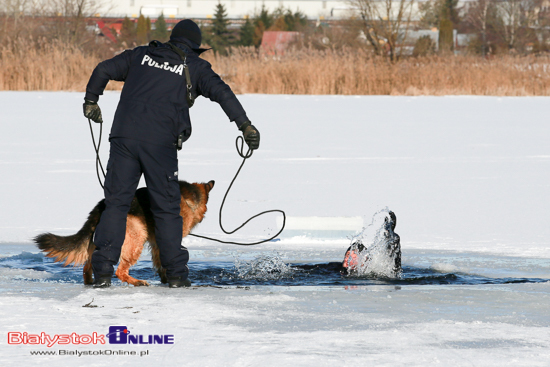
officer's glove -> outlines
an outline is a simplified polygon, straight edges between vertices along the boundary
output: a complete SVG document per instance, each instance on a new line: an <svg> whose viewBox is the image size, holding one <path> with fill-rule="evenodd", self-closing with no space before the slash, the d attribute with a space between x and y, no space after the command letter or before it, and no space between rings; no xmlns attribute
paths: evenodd
<svg viewBox="0 0 550 367"><path fill-rule="evenodd" d="M243 136L245 141L251 150L255 150L259 148L260 140L260 134L258 130L252 125L250 121L247 121L241 125L239 129L243 132Z"/></svg>
<svg viewBox="0 0 550 367"><path fill-rule="evenodd" d="M96 102L86 99L83 105L84 117L88 118L97 123L101 123L103 122L100 108Z"/></svg>

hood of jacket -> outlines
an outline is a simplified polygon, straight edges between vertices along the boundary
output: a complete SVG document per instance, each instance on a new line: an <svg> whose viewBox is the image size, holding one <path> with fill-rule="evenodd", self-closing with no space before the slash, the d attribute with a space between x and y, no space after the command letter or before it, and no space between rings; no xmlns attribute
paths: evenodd
<svg viewBox="0 0 550 367"><path fill-rule="evenodd" d="M192 50L196 53L200 55L202 53L211 49L212 48L202 48L196 44L184 37L174 37L176 38L171 38L170 42L171 42L184 50L188 48Z"/></svg>
<svg viewBox="0 0 550 367"><path fill-rule="evenodd" d="M156 61L161 63L167 61L171 64L179 64L183 63L181 57L175 52L171 48L168 44L158 41L154 40L149 43L149 53ZM180 49L185 52L186 55L196 54L198 55L210 49L200 49L196 50L191 48L188 44L179 42L169 41L174 45Z"/></svg>
<svg viewBox="0 0 550 367"><path fill-rule="evenodd" d="M148 51L147 51L150 56L157 62L162 63L166 61L174 65L182 64L183 62L180 56L169 47L170 46L159 41L154 40L149 43ZM193 51L189 49L183 50L188 54Z"/></svg>

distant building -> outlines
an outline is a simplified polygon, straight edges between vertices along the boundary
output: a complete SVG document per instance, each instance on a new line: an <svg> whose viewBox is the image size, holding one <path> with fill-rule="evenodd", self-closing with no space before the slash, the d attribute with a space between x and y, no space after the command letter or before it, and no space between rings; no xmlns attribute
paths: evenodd
<svg viewBox="0 0 550 367"><path fill-rule="evenodd" d="M260 48L263 53L274 55L275 54L281 55L285 53L288 47L294 42L300 39L301 33L297 32L283 31L265 31L263 34L262 40Z"/></svg>
<svg viewBox="0 0 550 367"><path fill-rule="evenodd" d="M151 18L156 18L162 13L167 20L171 18L180 19L186 18L201 19L208 19L213 17L218 0L125 0L106 4L95 16L119 18L127 16L131 18L137 18L142 14ZM244 19L252 16L260 11L263 5L270 12L281 7L295 11L302 11L310 20L321 19L338 19L349 15L350 4L348 0L331 0L327 1L321 0L221 0L220 2L225 5L229 19Z"/></svg>

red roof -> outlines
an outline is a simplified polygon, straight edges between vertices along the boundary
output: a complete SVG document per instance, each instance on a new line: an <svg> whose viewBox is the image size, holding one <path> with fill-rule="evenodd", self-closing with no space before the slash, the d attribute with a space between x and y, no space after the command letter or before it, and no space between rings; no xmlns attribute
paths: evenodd
<svg viewBox="0 0 550 367"><path fill-rule="evenodd" d="M117 34L113 34L113 29L117 33L119 34L121 30L122 26L122 22L118 22L107 24L103 21L99 20L101 21L97 21L97 24L102 34L110 40L115 43L117 42L116 35Z"/></svg>
<svg viewBox="0 0 550 367"><path fill-rule="evenodd" d="M284 54L285 51L290 43L295 40L300 36L300 32L278 31L264 31L261 44L261 50L270 54Z"/></svg>

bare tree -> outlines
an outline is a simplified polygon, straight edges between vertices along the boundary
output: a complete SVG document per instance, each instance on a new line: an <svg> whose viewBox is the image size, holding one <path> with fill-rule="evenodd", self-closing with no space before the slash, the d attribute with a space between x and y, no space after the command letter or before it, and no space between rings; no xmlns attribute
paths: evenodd
<svg viewBox="0 0 550 367"><path fill-rule="evenodd" d="M528 34L527 29L535 24L537 16L537 3L533 0L506 0L499 1L496 5L498 20L495 25L496 32L500 35L507 46L509 50L514 50L519 46L528 42L525 38Z"/></svg>
<svg viewBox="0 0 550 367"><path fill-rule="evenodd" d="M94 36L86 28L90 21L88 17L95 15L101 9L109 9L104 4L107 0L0 0L0 14L2 31L0 38L7 35L12 38L22 36L45 37L49 39L56 39L78 45L88 42Z"/></svg>
<svg viewBox="0 0 550 367"><path fill-rule="evenodd" d="M518 32L521 26L522 10L522 0L509 0L507 1L502 1L497 4L497 12L502 22L500 29L503 37L507 45L510 50L514 49L517 38Z"/></svg>
<svg viewBox="0 0 550 367"><path fill-rule="evenodd" d="M351 4L361 18L364 33L366 38L377 54L382 55L386 55L394 62L397 57L397 51L400 45L406 40L408 29L411 19L412 11L414 0L350 0Z"/></svg>
<svg viewBox="0 0 550 367"><path fill-rule="evenodd" d="M535 3L534 16L530 21L530 25L534 30L539 45L538 47L539 51L548 51L550 44L550 3L546 0L534 0Z"/></svg>
<svg viewBox="0 0 550 367"><path fill-rule="evenodd" d="M527 51L527 45L535 43L537 38L541 40L543 34L546 32L548 24L541 20L541 16L544 12L544 5L546 0L477 0L476 2L470 3L466 10L465 20L477 31L480 36L482 50L482 54L486 54L489 41L511 52L522 51Z"/></svg>
<svg viewBox="0 0 550 367"><path fill-rule="evenodd" d="M42 15L43 5L40 0L0 0L0 16L2 28L0 34L0 41L3 41L5 36L16 38L23 34L33 34L38 25L39 22L31 21L36 15Z"/></svg>
<svg viewBox="0 0 550 367"><path fill-rule="evenodd" d="M82 44L89 41L89 32L86 31L87 22L87 18L97 14L104 4L99 0L43 0L46 5L45 13L55 20L50 26L54 33L54 37L64 41L76 44Z"/></svg>
<svg viewBox="0 0 550 367"><path fill-rule="evenodd" d="M27 10L30 2L29 0L2 0L0 3L0 12L3 16L5 20L4 23L4 28L8 27L8 21L9 19L16 28L19 23L21 17L23 17Z"/></svg>
<svg viewBox="0 0 550 367"><path fill-rule="evenodd" d="M482 55L486 55L488 50L487 42L489 27L492 23L493 15L496 9L495 4L495 0L478 0L472 3L468 6L465 18L481 35L481 39L482 47L481 51Z"/></svg>

